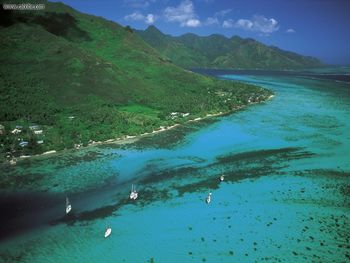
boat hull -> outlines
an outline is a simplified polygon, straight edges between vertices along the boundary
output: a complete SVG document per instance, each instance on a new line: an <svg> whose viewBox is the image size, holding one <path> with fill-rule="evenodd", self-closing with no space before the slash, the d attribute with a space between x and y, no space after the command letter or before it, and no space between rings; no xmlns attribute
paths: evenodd
<svg viewBox="0 0 350 263"><path fill-rule="evenodd" d="M66 208L66 214L68 214L71 210L72 209L71 205L68 205Z"/></svg>
<svg viewBox="0 0 350 263"><path fill-rule="evenodd" d="M104 236L106 238L110 236L111 235L112 229L110 228L108 228L105 233Z"/></svg>

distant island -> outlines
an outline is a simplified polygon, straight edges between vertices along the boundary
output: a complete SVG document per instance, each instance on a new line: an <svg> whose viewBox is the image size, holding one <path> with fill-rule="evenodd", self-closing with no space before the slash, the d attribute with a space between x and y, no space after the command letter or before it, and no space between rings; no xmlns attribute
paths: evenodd
<svg viewBox="0 0 350 263"><path fill-rule="evenodd" d="M181 68L170 61L168 57L160 53L143 41L139 35L133 30L102 18L81 13L64 4L47 2L45 10L33 12L27 11L1 11L0 30L0 79L0 160L13 160L17 157L85 146L95 142L128 137L161 130L187 121L222 112L229 112L249 104L266 100L273 93L260 87L203 76Z"/></svg>
<svg viewBox="0 0 350 263"><path fill-rule="evenodd" d="M189 33L176 37L162 33L159 29L152 25L143 31L139 29L137 32L142 38L146 42L164 56L169 58L172 62L179 66L187 68L207 68L230 69L276 69L280 70L289 69L298 69L324 66L320 60L316 58L307 56L303 56L293 52L285 51L273 46L268 46L255 40L250 38L244 39L238 36L234 36L230 38L218 34L214 34L209 36L199 36L193 33Z"/></svg>

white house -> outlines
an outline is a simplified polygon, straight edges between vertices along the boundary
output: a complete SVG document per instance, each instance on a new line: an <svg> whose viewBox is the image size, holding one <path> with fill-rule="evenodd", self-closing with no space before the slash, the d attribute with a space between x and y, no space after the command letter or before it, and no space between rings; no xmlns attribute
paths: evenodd
<svg viewBox="0 0 350 263"><path fill-rule="evenodd" d="M18 144L22 147L24 147L28 146L28 142L26 141L22 141Z"/></svg>
<svg viewBox="0 0 350 263"><path fill-rule="evenodd" d="M21 133L21 130L16 128L10 132L13 134L16 134Z"/></svg>
<svg viewBox="0 0 350 263"><path fill-rule="evenodd" d="M34 130L34 134L38 135L43 133L43 130Z"/></svg>
<svg viewBox="0 0 350 263"><path fill-rule="evenodd" d="M39 129L39 126L37 125L31 125L30 127L29 125L29 129L33 131Z"/></svg>

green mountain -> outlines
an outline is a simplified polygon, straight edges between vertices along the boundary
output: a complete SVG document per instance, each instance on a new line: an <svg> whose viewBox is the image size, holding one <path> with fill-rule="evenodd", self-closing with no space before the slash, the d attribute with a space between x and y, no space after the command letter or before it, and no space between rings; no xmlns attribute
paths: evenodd
<svg viewBox="0 0 350 263"><path fill-rule="evenodd" d="M47 3L44 11L0 11L0 153L12 152L14 155L32 153L38 153L48 150L70 148L79 143L85 145L91 140L98 141L122 136L139 134L208 114L223 111L229 111L246 104L250 101L260 101L271 95L269 91L253 86L214 79L185 70L175 65L139 37L132 29L101 18L81 13L61 3ZM43 134L35 134L28 126L38 124ZM21 133L11 133L18 124ZM179 113L191 113L184 117ZM178 111L176 117L170 114Z"/></svg>
<svg viewBox="0 0 350 263"><path fill-rule="evenodd" d="M322 66L322 63L316 58L304 56L291 52L282 50L276 47L271 46L267 46L253 39L249 38L245 39L235 36L228 38L222 35L215 34L208 36L200 36L190 33L176 37L164 34L153 25L144 30L145 31L136 31L146 42L164 56L169 58L172 62L179 66L187 68L205 67L206 68L231 68L254 69L291 69L317 67Z"/></svg>

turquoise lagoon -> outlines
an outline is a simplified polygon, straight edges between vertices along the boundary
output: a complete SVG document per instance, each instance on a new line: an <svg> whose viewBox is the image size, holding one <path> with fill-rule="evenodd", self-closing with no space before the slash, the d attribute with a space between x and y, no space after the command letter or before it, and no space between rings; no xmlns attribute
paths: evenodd
<svg viewBox="0 0 350 263"><path fill-rule="evenodd" d="M218 77L256 84L273 90L275 95L272 99L228 115L191 123L123 145L108 144L23 160L15 166L3 165L0 169L4 179L1 185L1 220L0 259L4 262L288 262L345 262L350 260L350 84L329 79L318 79L295 75L243 74L228 72L210 72ZM133 202L127 199L132 184L136 184L140 197ZM73 208L71 214L65 216L65 196L70 198ZM112 227L112 235L105 240L104 233L107 226ZM213 194L211 204L205 204L205 198L210 190ZM220 183L219 176L225 173L225 181Z"/></svg>

